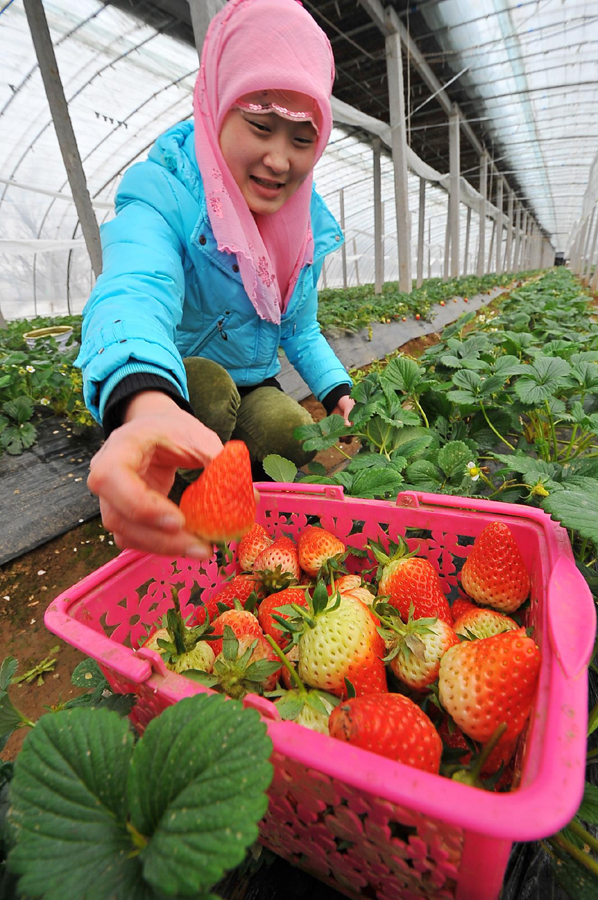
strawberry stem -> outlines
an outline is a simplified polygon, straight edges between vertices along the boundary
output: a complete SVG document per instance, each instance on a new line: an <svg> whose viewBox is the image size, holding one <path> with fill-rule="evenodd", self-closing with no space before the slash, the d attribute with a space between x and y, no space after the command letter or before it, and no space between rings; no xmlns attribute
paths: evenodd
<svg viewBox="0 0 598 900"><path fill-rule="evenodd" d="M588 870L598 877L598 863L588 854L558 833L552 837L547 839L548 843L565 851L579 863Z"/></svg>
<svg viewBox="0 0 598 900"><path fill-rule="evenodd" d="M290 674L291 678L301 693L307 694L306 688L300 679L294 667L290 663L285 655L270 635L265 635L266 640L274 651Z"/></svg>
<svg viewBox="0 0 598 900"><path fill-rule="evenodd" d="M472 775L477 779L479 776L483 766L499 741L507 729L507 723L502 722L495 730L483 748L481 753L476 761L472 770Z"/></svg>

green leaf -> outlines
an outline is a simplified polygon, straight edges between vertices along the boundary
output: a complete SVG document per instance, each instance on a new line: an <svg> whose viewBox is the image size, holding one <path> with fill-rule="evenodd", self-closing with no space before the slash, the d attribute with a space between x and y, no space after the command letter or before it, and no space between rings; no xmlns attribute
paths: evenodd
<svg viewBox="0 0 598 900"><path fill-rule="evenodd" d="M20 428L10 425L2 431L0 442L3 448L11 455L18 455L23 452L24 447L20 437Z"/></svg>
<svg viewBox="0 0 598 900"><path fill-rule="evenodd" d="M262 464L265 472L276 482L286 482L290 483L294 482L298 469L296 465L291 461L277 454L269 454L263 459Z"/></svg>
<svg viewBox="0 0 598 900"><path fill-rule="evenodd" d="M598 485L594 482L594 489L590 492L586 490L572 489L568 487L564 490L556 492L543 499L542 504L543 509L566 528L576 530L583 537L598 543L598 516L595 512L598 508Z"/></svg>
<svg viewBox="0 0 598 900"><path fill-rule="evenodd" d="M572 900L594 900L598 895L598 877L575 859L563 848L550 844L552 867L556 881Z"/></svg>
<svg viewBox="0 0 598 900"><path fill-rule="evenodd" d="M71 677L72 684L79 688L94 689L101 685L106 687L108 683L99 666L95 660L88 658L77 665L73 671Z"/></svg>
<svg viewBox="0 0 598 900"><path fill-rule="evenodd" d="M394 396L396 391L400 391L407 394L413 394L423 377L423 373L418 363L411 359L401 356L391 360L382 372L380 376L380 382L383 390L387 397Z"/></svg>
<svg viewBox="0 0 598 900"><path fill-rule="evenodd" d="M24 449L28 449L37 441L37 431L34 425L28 422L21 425L19 429L19 436Z"/></svg>
<svg viewBox="0 0 598 900"><path fill-rule="evenodd" d="M494 374L503 376L506 379L516 375L527 373L529 367L521 363L518 357L507 354L498 358L494 364L493 370Z"/></svg>
<svg viewBox="0 0 598 900"><path fill-rule="evenodd" d="M584 789L584 794L583 799L577 814L580 819L589 824L594 825L598 824L598 787L586 781Z"/></svg>
<svg viewBox="0 0 598 900"><path fill-rule="evenodd" d="M13 656L7 656L2 662L0 669L0 692L5 692L7 689L18 668L18 662Z"/></svg>
<svg viewBox="0 0 598 900"><path fill-rule="evenodd" d="M8 817L18 843L10 855L10 868L21 876L19 887L24 894L43 897L47 900L63 900L67 897L84 897L88 900L104 900L109 897L119 900L145 896L134 886L139 882L140 866L138 859L129 857L134 848L126 827L126 805L127 777L135 740L128 723L112 713L100 710L75 709L44 716L27 738L19 755L11 785L11 810Z"/></svg>
<svg viewBox="0 0 598 900"><path fill-rule="evenodd" d="M446 396L454 403L460 406L478 405L477 397L473 394L469 392L461 390L449 390Z"/></svg>
<svg viewBox="0 0 598 900"><path fill-rule="evenodd" d="M359 471L355 476L351 488L351 494L358 497L375 499L376 498L383 498L387 495L395 496L403 483L404 479L390 463L384 468L377 467Z"/></svg>
<svg viewBox="0 0 598 900"><path fill-rule="evenodd" d="M216 695L197 695L174 704L149 723L143 738L135 748L130 768L128 795L131 820L136 830L150 840L140 854L144 877L155 889L170 895L194 896L198 892L209 890L227 870L239 864L244 857L246 847L258 837L257 825L267 809L266 791L272 778L272 768L268 760L273 747L257 711L243 708L241 703Z"/></svg>
<svg viewBox="0 0 598 900"><path fill-rule="evenodd" d="M442 474L437 466L429 460L417 460L407 467L405 474L405 480L411 484L421 488L428 487L433 491L437 491L443 482Z"/></svg>
<svg viewBox="0 0 598 900"><path fill-rule="evenodd" d="M13 732L28 722L18 709L13 704L7 693L2 693L0 696L0 739L10 736Z"/></svg>
<svg viewBox="0 0 598 900"><path fill-rule="evenodd" d="M294 431L294 437L303 442L303 449L306 451L316 450L317 451L327 449L335 444L340 437L351 432L346 427L342 416L336 414L326 417L317 423L301 426Z"/></svg>
<svg viewBox="0 0 598 900"><path fill-rule="evenodd" d="M33 402L27 397L22 395L12 400L7 401L2 405L3 412L19 425L22 425L30 419L33 413Z"/></svg>
<svg viewBox="0 0 598 900"><path fill-rule="evenodd" d="M451 478L456 475L463 475L467 474L466 469L467 463L472 461L472 451L466 444L461 441L452 441L447 444L438 452L437 459L438 466L442 469L447 478Z"/></svg>
<svg viewBox="0 0 598 900"><path fill-rule="evenodd" d="M527 367L528 373L519 377L515 384L515 390L520 399L527 405L535 406L542 405L549 397L558 392L570 370L570 365L564 360L558 357L549 357L539 356Z"/></svg>
<svg viewBox="0 0 598 900"><path fill-rule="evenodd" d="M297 694L293 691L288 691L274 704L282 719L286 721L296 719L300 714L305 704L305 697Z"/></svg>

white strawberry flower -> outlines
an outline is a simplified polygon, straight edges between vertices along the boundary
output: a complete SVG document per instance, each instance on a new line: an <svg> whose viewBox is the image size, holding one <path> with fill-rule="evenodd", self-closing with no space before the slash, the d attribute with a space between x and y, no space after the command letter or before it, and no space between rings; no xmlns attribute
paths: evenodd
<svg viewBox="0 0 598 900"><path fill-rule="evenodd" d="M467 463L467 467L468 473L473 481L477 481L479 479L481 472L481 468L477 467L475 462L471 461L471 462Z"/></svg>
<svg viewBox="0 0 598 900"><path fill-rule="evenodd" d="M50 404L50 399L46 397L44 397L40 399L39 403L43 406L49 406Z"/></svg>
<svg viewBox="0 0 598 900"><path fill-rule="evenodd" d="M35 371L35 369L33 366L29 365L28 365L25 367L27 372L32 373L36 372Z"/></svg>

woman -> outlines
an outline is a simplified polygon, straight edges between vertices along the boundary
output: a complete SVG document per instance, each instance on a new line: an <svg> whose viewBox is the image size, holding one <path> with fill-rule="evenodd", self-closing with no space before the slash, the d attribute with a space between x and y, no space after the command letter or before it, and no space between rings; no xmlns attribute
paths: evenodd
<svg viewBox="0 0 598 900"><path fill-rule="evenodd" d="M78 363L83 368L86 403L105 428L108 440L92 461L88 485L99 496L103 520L118 545L166 554L205 557L212 551L185 530L181 512L167 497L177 469L205 466L231 436L245 441L256 464L268 453L280 453L301 465L310 459L293 436L296 427L312 420L298 404L282 392L277 382L279 345L327 410L349 417L351 380L320 332L317 320L317 283L324 255L339 247L341 231L312 185L312 172L325 147L332 125L330 101L335 68L328 38L297 0L231 0L212 22L205 40L194 98L194 122L179 123L156 142L147 161L128 169L116 198L117 217L102 228L104 270L84 311L83 341Z"/></svg>

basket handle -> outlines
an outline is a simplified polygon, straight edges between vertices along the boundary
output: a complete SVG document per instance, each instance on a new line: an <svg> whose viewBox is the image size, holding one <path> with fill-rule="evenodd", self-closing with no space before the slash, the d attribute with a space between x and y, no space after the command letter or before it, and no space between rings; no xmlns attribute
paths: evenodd
<svg viewBox="0 0 598 900"><path fill-rule="evenodd" d="M47 609L43 620L47 629L89 656L89 646L93 645L93 658L100 664L113 670L130 682L142 683L148 680L152 674L152 666L149 661L139 658L133 650L115 642L105 635L74 619L63 610L64 602L56 599Z"/></svg>
<svg viewBox="0 0 598 900"><path fill-rule="evenodd" d="M592 595L585 580L572 560L565 556L560 556L553 568L548 583L547 608L550 638L560 664L567 678L574 680L586 669L592 656L596 629L596 611Z"/></svg>
<svg viewBox="0 0 598 900"><path fill-rule="evenodd" d="M331 499L344 500L344 488L340 485L318 484L286 483L256 482L254 486L261 493L279 493L312 494L320 494Z"/></svg>

